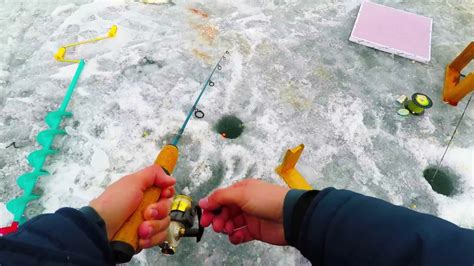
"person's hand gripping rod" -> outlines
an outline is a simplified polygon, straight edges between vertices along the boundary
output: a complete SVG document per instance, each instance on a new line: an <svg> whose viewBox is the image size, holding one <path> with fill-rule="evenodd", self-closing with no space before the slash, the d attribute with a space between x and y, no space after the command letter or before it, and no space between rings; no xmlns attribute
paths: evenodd
<svg viewBox="0 0 474 266"><path fill-rule="evenodd" d="M116 263L124 263L130 261L134 254L136 254L138 250L139 237L137 232L140 225L144 220L143 213L147 206L158 201L161 193L161 189L157 187L151 187L146 190L143 196L143 199L139 206L136 210L123 225L113 238L111 242L111 246L114 253ZM173 145L165 145L158 155L154 163L160 165L167 174L171 175L175 167L179 153L177 147Z"/></svg>

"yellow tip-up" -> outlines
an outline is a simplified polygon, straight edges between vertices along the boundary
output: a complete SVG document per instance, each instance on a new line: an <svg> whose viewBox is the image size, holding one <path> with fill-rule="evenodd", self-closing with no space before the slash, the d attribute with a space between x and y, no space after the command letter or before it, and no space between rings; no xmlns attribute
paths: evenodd
<svg viewBox="0 0 474 266"><path fill-rule="evenodd" d="M274 170L280 175L290 188L295 189L309 190L313 189L305 179L299 172L295 167L304 149L304 145L300 143L300 145L292 149L287 150L283 160L282 164Z"/></svg>
<svg viewBox="0 0 474 266"><path fill-rule="evenodd" d="M110 29L107 34L109 38L115 37L117 32L117 26L115 25L113 25Z"/></svg>
<svg viewBox="0 0 474 266"><path fill-rule="evenodd" d="M117 33L117 29L118 29L116 25L113 25L109 30L107 33L107 36L99 37L74 43L69 44L65 45L59 49L57 53L54 56L55 59L62 62L67 62L78 63L81 61L78 59L65 59L66 52L67 48L68 48L88 43L96 42L102 40L115 37Z"/></svg>
<svg viewBox="0 0 474 266"><path fill-rule="evenodd" d="M64 60L64 57L66 52L66 48L62 47L61 48L60 47L55 55L54 53L54 58L57 60L62 61L60 60Z"/></svg>

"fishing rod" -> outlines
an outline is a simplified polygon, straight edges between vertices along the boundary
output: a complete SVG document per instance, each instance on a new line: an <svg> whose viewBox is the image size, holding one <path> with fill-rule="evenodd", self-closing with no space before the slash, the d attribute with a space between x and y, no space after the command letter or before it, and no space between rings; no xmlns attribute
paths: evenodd
<svg viewBox="0 0 474 266"><path fill-rule="evenodd" d="M215 83L211 80L212 77L216 70L216 69L221 71L222 67L220 64L223 59L225 59L225 54L229 54L229 51L226 51L225 53L219 60L208 77L205 83L204 83L199 95L195 101L192 107L189 111L187 116L184 122L179 130L177 135L172 139L171 145L176 146L177 146L178 143L183 134L186 127L190 119L193 114L194 113L197 118L201 118L204 116L201 117L196 114L201 113L203 116L203 113L201 110L197 109L197 105L201 98L204 92L208 86L213 87Z"/></svg>
<svg viewBox="0 0 474 266"><path fill-rule="evenodd" d="M144 193L142 201L136 210L122 226L112 239L111 245L116 263L124 263L130 261L133 256L139 250L138 245L138 227L144 220L142 214L148 205L157 202L160 197L161 189L157 187L150 187ZM199 242L203 233L203 228L193 228L195 218L196 214L200 219L200 209L192 201L189 197L182 195L178 195L173 201L170 214L171 218L171 223L167 233L167 239L162 247L162 253L173 255L181 237L196 237ZM179 130L177 135L173 139L170 144L165 145L159 153L154 163L160 166L169 175L171 175L177 163L179 152L177 147L189 121L194 113L196 118L200 118L204 117L204 113L196 107L207 87L212 87L216 84L211 80L215 72L222 69L221 63L230 52L226 51L220 58L214 67L204 83L197 98L188 113L185 120Z"/></svg>

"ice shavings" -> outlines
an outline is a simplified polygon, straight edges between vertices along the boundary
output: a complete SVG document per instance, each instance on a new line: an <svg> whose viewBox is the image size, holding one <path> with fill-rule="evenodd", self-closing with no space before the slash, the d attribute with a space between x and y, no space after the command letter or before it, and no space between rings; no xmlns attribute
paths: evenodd
<svg viewBox="0 0 474 266"><path fill-rule="evenodd" d="M0 203L0 227L2 227L9 226L13 220L13 216L7 209L4 203Z"/></svg>

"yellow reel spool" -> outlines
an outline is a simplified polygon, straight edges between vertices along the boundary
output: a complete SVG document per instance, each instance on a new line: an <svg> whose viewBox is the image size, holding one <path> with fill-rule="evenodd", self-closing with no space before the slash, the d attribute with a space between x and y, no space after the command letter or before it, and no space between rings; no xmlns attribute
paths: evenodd
<svg viewBox="0 0 474 266"><path fill-rule="evenodd" d="M416 102L420 104L420 105L427 106L431 103L430 102L427 97L426 95L417 95L416 98Z"/></svg>
<svg viewBox="0 0 474 266"><path fill-rule="evenodd" d="M185 212L187 209L192 208L192 199L189 197L185 195L177 195L173 201L172 203L171 210L172 211L178 211Z"/></svg>

